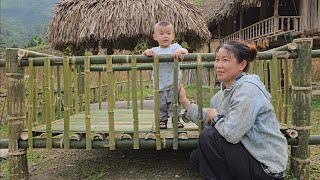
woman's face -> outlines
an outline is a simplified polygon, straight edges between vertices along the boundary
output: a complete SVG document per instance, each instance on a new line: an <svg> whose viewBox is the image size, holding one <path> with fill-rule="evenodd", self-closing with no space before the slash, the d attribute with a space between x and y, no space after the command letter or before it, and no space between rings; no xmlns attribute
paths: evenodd
<svg viewBox="0 0 320 180"><path fill-rule="evenodd" d="M248 61L244 60L240 63L237 62L237 60L232 52L225 50L227 49L221 48L220 48L216 56L216 61L215 59L214 65L217 77L218 80L224 83L224 85L228 88L230 88L237 76L239 76L243 71L247 64L247 62Z"/></svg>

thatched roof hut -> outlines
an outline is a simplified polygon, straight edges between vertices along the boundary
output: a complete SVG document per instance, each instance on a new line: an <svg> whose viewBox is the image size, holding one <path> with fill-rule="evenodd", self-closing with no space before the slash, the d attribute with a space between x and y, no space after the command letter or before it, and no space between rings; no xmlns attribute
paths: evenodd
<svg viewBox="0 0 320 180"><path fill-rule="evenodd" d="M251 7L253 7L257 5L260 1L261 0L206 0L204 4L205 10L204 18L207 23L209 27L213 25L237 14L240 10L241 9L245 10Z"/></svg>
<svg viewBox="0 0 320 180"><path fill-rule="evenodd" d="M202 46L206 41L210 39L210 33L202 16L200 9L186 0L96 0L62 0L54 9L55 15L50 25L47 33L47 37L53 48L61 50L69 46L74 47L82 47L88 49L100 47L104 48L133 50L141 39L152 41L153 25L162 20L166 20L172 23L175 29L177 35L187 42L190 48L197 48Z"/></svg>

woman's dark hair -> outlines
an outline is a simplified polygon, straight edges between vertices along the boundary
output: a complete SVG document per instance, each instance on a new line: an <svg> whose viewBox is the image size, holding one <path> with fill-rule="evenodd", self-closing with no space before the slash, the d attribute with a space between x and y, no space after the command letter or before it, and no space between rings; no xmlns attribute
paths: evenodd
<svg viewBox="0 0 320 180"><path fill-rule="evenodd" d="M235 58L236 58L238 63L240 63L244 60L248 61L247 62L247 66L244 68L244 72L247 72L249 68L250 62L254 61L257 55L257 49L255 45L247 43L248 42L238 41L229 41L222 44L216 49L216 55L220 48L222 48L234 54Z"/></svg>

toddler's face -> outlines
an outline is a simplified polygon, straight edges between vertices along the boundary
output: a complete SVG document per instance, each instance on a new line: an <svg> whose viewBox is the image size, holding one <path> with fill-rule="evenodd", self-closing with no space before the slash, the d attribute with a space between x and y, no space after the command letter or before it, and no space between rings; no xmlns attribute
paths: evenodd
<svg viewBox="0 0 320 180"><path fill-rule="evenodd" d="M153 35L153 39L158 42L160 47L162 48L166 48L170 46L172 42L175 37L175 35L174 30L172 25L167 25L169 26L164 26L166 27L160 26L156 27L155 32Z"/></svg>

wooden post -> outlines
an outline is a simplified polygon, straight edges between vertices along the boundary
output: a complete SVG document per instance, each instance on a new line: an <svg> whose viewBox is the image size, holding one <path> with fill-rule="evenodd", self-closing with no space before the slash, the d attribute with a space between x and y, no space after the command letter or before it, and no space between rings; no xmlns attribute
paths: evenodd
<svg viewBox="0 0 320 180"><path fill-rule="evenodd" d="M267 7L268 9L267 4L267 0L263 0L261 1L260 14L260 21L261 21L267 18Z"/></svg>
<svg viewBox="0 0 320 180"><path fill-rule="evenodd" d="M318 14L318 10L319 12L320 10L316 9L318 8L317 1L319 0L309 0L311 1L310 4L310 29L317 28L319 27L318 22L318 18L319 18Z"/></svg>
<svg viewBox="0 0 320 180"><path fill-rule="evenodd" d="M242 29L243 29L243 9L240 10L240 14L239 21L240 19L239 25L240 23L240 28L239 33L240 31L239 36L239 40L244 40L244 34L243 36L244 32Z"/></svg>
<svg viewBox="0 0 320 180"><path fill-rule="evenodd" d="M298 45L297 51L298 55L297 59L293 60L293 64L292 93L292 122L299 134L298 145L291 146L291 168L294 176L301 180L305 180L309 179L310 171L310 154L309 143L310 131L311 97L311 61L312 39L308 38L298 39L294 40Z"/></svg>
<svg viewBox="0 0 320 180"><path fill-rule="evenodd" d="M279 0L274 0L274 27L273 25L274 29L274 33L275 33L278 31L279 21L278 23L279 19L278 20L279 16L278 12L279 4Z"/></svg>
<svg viewBox="0 0 320 180"><path fill-rule="evenodd" d="M6 49L6 75L8 82L7 89L8 97L7 95L8 103L7 113L9 128L9 167L10 179L27 179L29 175L28 172L28 166L27 159L26 155L27 151L26 149L20 149L18 145L18 140L22 131L26 125L25 121L26 121L25 87L24 76L24 68L19 67L17 57L18 49Z"/></svg>
<svg viewBox="0 0 320 180"><path fill-rule="evenodd" d="M309 21L308 14L309 0L300 0L299 3L299 8L301 19L300 18L301 28L301 32L304 32L304 30L309 28Z"/></svg>

